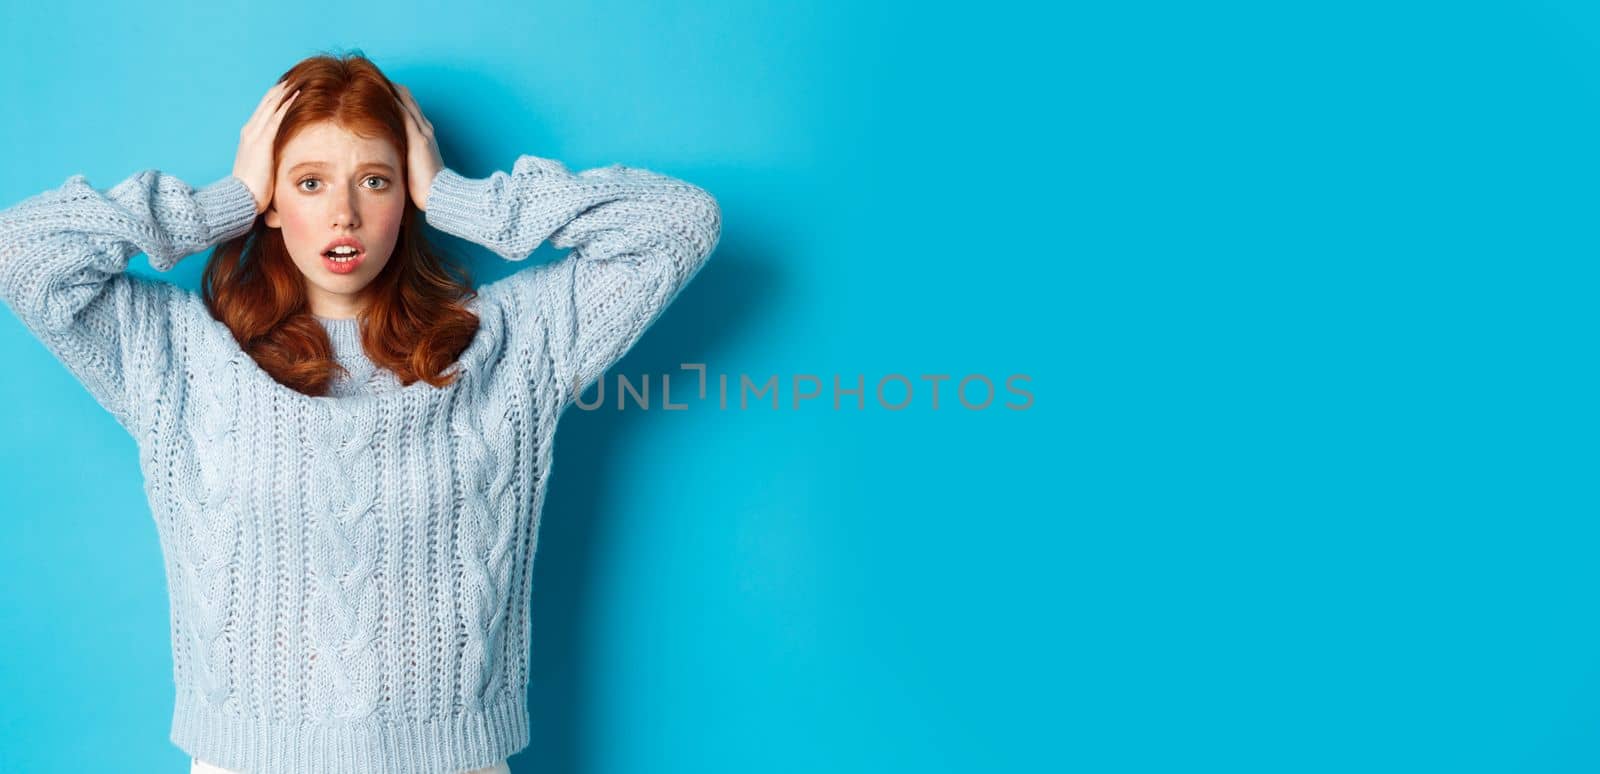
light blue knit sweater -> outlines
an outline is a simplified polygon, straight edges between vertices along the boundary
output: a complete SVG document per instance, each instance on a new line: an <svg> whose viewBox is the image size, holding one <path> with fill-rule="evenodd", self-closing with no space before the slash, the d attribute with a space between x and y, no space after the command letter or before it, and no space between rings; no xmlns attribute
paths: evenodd
<svg viewBox="0 0 1600 774"><path fill-rule="evenodd" d="M525 259L544 241L573 252L483 286L469 305L482 320L452 386L402 385L387 370L327 397L309 397L275 381L246 354L191 290L125 272L129 259L142 251L156 270L250 230L257 216L251 192L232 175L197 190L159 170L143 170L102 193L80 175L0 212L0 298L135 439L167 572L176 697L170 738L184 751L209 763L253 773L453 772L491 765L526 747L531 573L556 421L573 399L627 351L702 266L720 239L720 207L703 189L673 178L620 164L572 174L559 162L524 154L510 171L472 180L445 168L431 184L426 221L441 231L476 242L511 260ZM324 321L331 333L355 342L355 321Z"/></svg>

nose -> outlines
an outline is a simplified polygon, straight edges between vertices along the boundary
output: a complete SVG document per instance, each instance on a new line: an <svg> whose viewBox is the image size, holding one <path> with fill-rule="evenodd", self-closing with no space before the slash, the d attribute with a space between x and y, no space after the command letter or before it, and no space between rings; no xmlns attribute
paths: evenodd
<svg viewBox="0 0 1600 774"><path fill-rule="evenodd" d="M338 188L330 198L330 202L332 209L332 225L334 229L357 228L360 224L356 204L356 197L348 189Z"/></svg>

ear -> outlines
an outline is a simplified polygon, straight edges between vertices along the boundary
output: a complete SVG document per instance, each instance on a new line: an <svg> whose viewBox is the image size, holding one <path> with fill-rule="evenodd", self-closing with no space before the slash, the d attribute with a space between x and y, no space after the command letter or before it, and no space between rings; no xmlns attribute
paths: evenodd
<svg viewBox="0 0 1600 774"><path fill-rule="evenodd" d="M281 228L281 218L277 212L274 204L269 204L269 207L264 211L265 225L272 228Z"/></svg>

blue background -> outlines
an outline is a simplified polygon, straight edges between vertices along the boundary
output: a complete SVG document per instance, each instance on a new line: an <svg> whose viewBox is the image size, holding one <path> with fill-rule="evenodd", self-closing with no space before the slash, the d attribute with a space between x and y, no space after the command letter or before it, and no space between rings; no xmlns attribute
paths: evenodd
<svg viewBox="0 0 1600 774"><path fill-rule="evenodd" d="M622 161L700 183L723 202L724 238L712 262L612 374L658 374L701 361L715 374L911 377L919 391L906 410L833 410L828 399L779 408L568 412L560 430L534 579L533 742L511 765L524 772L1593 771L1600 767L1600 661L1595 228L1600 195L1600 16L1586 3L1080 3L1073 7L868 2L476 4L196 3L122 9L71 1L8 5L0 32L0 144L8 149L0 199L10 204L82 172L101 189L152 166L202 184L229 173L239 128L278 73L314 51L358 47L418 95L453 169L481 177L530 152L583 168ZM0 319L0 510L0 771L187 771L187 758L167 741L172 696L165 582L131 439L9 314ZM951 399L954 379L1029 374L1029 409L968 411ZM513 268L478 250L472 266L485 281ZM951 374L935 410L921 374ZM194 288L199 258L163 277Z"/></svg>

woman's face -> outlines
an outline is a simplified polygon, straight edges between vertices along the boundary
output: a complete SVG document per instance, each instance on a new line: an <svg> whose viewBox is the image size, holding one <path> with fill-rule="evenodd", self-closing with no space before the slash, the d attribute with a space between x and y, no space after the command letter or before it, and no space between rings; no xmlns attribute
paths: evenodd
<svg viewBox="0 0 1600 774"><path fill-rule="evenodd" d="M361 291L382 271L394 249L407 200L399 153L386 139L360 137L328 121L303 127L285 146L280 157L271 203L265 213L266 226L281 229L284 243L306 282L306 290L312 313L329 318L353 318L365 305ZM358 252L352 259L327 252L340 238L349 239Z"/></svg>

